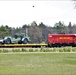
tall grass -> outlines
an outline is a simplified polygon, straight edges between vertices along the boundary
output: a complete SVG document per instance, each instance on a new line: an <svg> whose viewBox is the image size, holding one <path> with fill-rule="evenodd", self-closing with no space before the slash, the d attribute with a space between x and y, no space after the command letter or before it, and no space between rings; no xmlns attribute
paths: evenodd
<svg viewBox="0 0 76 75"><path fill-rule="evenodd" d="M12 50L6 49L0 49L0 53L4 53L13 52L76 52L76 47L63 47L59 48L55 47L56 48L24 48L20 49L22 48L15 49L17 48L10 49Z"/></svg>

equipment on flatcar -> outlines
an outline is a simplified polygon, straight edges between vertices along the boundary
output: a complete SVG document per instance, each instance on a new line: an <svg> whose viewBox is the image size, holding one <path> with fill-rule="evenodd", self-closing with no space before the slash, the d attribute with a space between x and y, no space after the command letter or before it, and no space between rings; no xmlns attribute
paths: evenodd
<svg viewBox="0 0 76 75"><path fill-rule="evenodd" d="M21 43L26 44L30 42L30 40L28 36L25 36L25 33L17 33L13 36L15 37L7 36L5 36L4 39L2 39L3 44L13 44L11 43L19 44L23 44Z"/></svg>

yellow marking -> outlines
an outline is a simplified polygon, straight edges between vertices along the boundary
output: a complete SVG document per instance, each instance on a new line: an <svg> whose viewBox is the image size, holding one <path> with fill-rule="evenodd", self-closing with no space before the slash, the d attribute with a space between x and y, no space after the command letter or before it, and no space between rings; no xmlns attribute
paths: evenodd
<svg viewBox="0 0 76 75"><path fill-rule="evenodd" d="M20 45L20 47L25 46L25 47L28 46L28 47L33 46L47 46L47 44L4 44L4 46L9 46L7 47L14 46L12 47L17 46L19 47Z"/></svg>
<svg viewBox="0 0 76 75"><path fill-rule="evenodd" d="M59 39L70 39L70 37L59 37Z"/></svg>

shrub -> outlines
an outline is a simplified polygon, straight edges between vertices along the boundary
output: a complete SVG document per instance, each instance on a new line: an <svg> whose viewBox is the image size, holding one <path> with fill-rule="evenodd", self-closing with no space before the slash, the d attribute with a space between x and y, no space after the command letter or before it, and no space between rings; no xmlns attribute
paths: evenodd
<svg viewBox="0 0 76 75"><path fill-rule="evenodd" d="M46 52L46 48L45 50L43 47L42 52Z"/></svg>
<svg viewBox="0 0 76 75"><path fill-rule="evenodd" d="M72 50L71 47L66 47L62 49L64 50L62 51L66 52L70 52Z"/></svg>
<svg viewBox="0 0 76 75"><path fill-rule="evenodd" d="M49 48L47 48L46 47L45 52L50 52Z"/></svg>
<svg viewBox="0 0 76 75"><path fill-rule="evenodd" d="M41 48L40 51L41 52L46 52L46 49L45 48Z"/></svg>
<svg viewBox="0 0 76 75"><path fill-rule="evenodd" d="M76 47L73 47L72 50L74 52L76 52Z"/></svg>
<svg viewBox="0 0 76 75"><path fill-rule="evenodd" d="M33 49L29 49L29 52L33 52Z"/></svg>
<svg viewBox="0 0 76 75"><path fill-rule="evenodd" d="M33 51L37 52L40 50L36 49Z"/></svg>
<svg viewBox="0 0 76 75"><path fill-rule="evenodd" d="M27 52L27 50L23 48L22 49L21 51L23 52Z"/></svg>
<svg viewBox="0 0 76 75"><path fill-rule="evenodd" d="M42 48L41 47L40 52L50 52L49 48Z"/></svg>
<svg viewBox="0 0 76 75"><path fill-rule="evenodd" d="M0 50L0 52L1 54L2 50Z"/></svg>
<svg viewBox="0 0 76 75"><path fill-rule="evenodd" d="M10 52L7 50L3 49L3 53Z"/></svg>
<svg viewBox="0 0 76 75"><path fill-rule="evenodd" d="M60 52L64 52L63 48L59 48L58 51Z"/></svg>
<svg viewBox="0 0 76 75"><path fill-rule="evenodd" d="M20 49L12 49L12 52L21 52Z"/></svg>
<svg viewBox="0 0 76 75"><path fill-rule="evenodd" d="M56 52L58 49L57 48L53 48L52 52Z"/></svg>
<svg viewBox="0 0 76 75"><path fill-rule="evenodd" d="M40 51L41 53L43 50L43 48L41 48Z"/></svg>

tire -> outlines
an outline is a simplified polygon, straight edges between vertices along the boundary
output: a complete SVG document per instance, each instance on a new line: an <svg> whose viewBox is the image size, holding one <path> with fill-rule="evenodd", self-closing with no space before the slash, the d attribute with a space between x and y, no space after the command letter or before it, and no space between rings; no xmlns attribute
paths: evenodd
<svg viewBox="0 0 76 75"><path fill-rule="evenodd" d="M11 39L10 38L6 38L8 39L4 40L4 43L7 44L11 44Z"/></svg>
<svg viewBox="0 0 76 75"><path fill-rule="evenodd" d="M26 37L23 41L23 44L27 44L28 43L28 39Z"/></svg>
<svg viewBox="0 0 76 75"><path fill-rule="evenodd" d="M21 39L19 42L18 40L18 44L22 44L22 43Z"/></svg>

